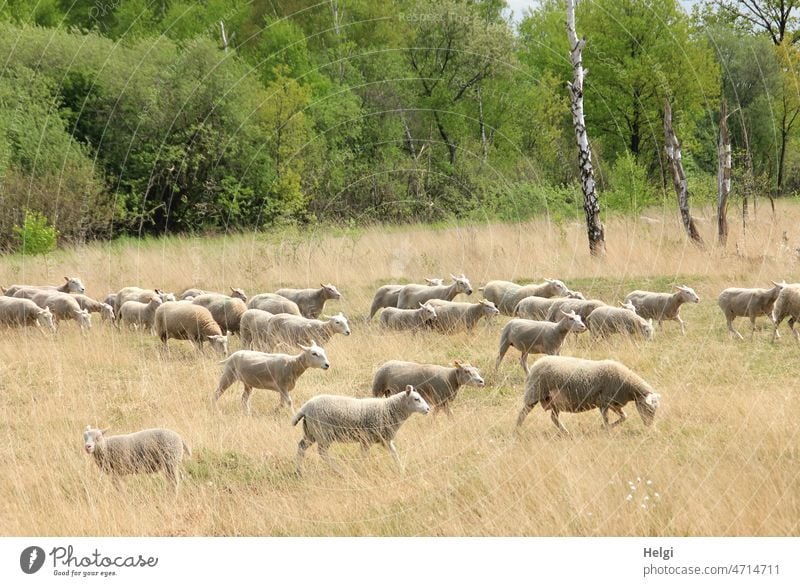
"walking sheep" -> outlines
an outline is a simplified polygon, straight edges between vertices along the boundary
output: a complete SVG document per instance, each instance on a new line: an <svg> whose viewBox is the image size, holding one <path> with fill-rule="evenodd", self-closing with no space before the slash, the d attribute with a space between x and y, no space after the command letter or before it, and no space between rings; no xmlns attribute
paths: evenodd
<svg viewBox="0 0 800 586"><path fill-rule="evenodd" d="M560 322L538 321L515 318L508 322L501 332L498 356L495 365L495 371L499 368L501 362L509 347L516 347L521 353L519 360L525 373L528 374L527 356L531 353L541 353L553 355L558 355L564 340L570 332L584 332L586 328L581 319L576 313L564 313Z"/></svg>
<svg viewBox="0 0 800 586"><path fill-rule="evenodd" d="M123 304L120 310L119 321L133 328L138 327L153 334L155 333L155 316L157 310L163 303L158 296L152 298L146 303L141 303L137 301L128 301Z"/></svg>
<svg viewBox="0 0 800 586"><path fill-rule="evenodd" d="M247 304L248 309L259 309L276 315L279 314L301 315L300 309L296 303L280 295L272 293L264 293L254 296Z"/></svg>
<svg viewBox="0 0 800 586"><path fill-rule="evenodd" d="M635 309L630 303L619 307L604 305L593 310L586 318L586 326L594 336L604 336L609 334L620 333L640 336L648 340L652 340L653 334L652 318L648 321L636 314Z"/></svg>
<svg viewBox="0 0 800 586"><path fill-rule="evenodd" d="M113 305L103 302L98 301L89 297L84 294L73 294L73 296L77 301L81 309L87 310L91 313L100 313L101 318L103 321L110 320L112 323L115 319Z"/></svg>
<svg viewBox="0 0 800 586"><path fill-rule="evenodd" d="M110 436L105 435L109 428L101 430L87 425L83 434L85 452L89 453L101 471L112 475L113 482L119 489L119 476L138 473L152 473L163 472L168 482L172 485L176 496L179 490L181 475L181 465L184 454L190 456L191 450L179 434L171 430L162 428L148 429L130 434Z"/></svg>
<svg viewBox="0 0 800 586"><path fill-rule="evenodd" d="M269 322L273 315L272 313L258 309L248 309L242 316L240 323L240 329L239 334L241 343L243 348L250 350L261 348L267 348L267 337Z"/></svg>
<svg viewBox="0 0 800 586"><path fill-rule="evenodd" d="M329 369L330 365L325 350L312 341L310 346L300 345L301 353L294 356L283 354L270 354L248 350L239 350L222 362L225 366L217 388L213 396L212 403L216 409L218 398L236 381L242 381L244 388L241 399L243 407L247 415L251 415L250 399L253 388L267 389L277 391L280 395L280 402L275 411L286 405L294 414L293 403L289 394L294 388L300 376L309 368Z"/></svg>
<svg viewBox="0 0 800 586"><path fill-rule="evenodd" d="M561 320L562 313L568 313L573 312L580 316L583 321L597 308L606 306L605 302L596 299L588 300L565 298L561 298L552 305L547 316L548 321L555 322Z"/></svg>
<svg viewBox="0 0 800 586"><path fill-rule="evenodd" d="M350 335L350 328L346 317L341 312L337 315L329 317L324 320L314 319L309 319L299 316L283 314L270 317L267 323L266 333L262 336L266 343L266 347L271 350L281 343L292 347L297 346L301 343L307 343L313 340L317 340L322 344L326 344L335 334Z"/></svg>
<svg viewBox="0 0 800 586"><path fill-rule="evenodd" d="M681 333L685 335L685 325L679 314L681 305L688 302L699 303L699 298L692 288L685 286L675 286L676 292L672 294L666 293L660 293L637 290L630 293L625 297L625 302L629 302L635 307L637 315L645 319L653 319L657 321L660 327L663 320L672 320L680 322Z"/></svg>
<svg viewBox="0 0 800 586"><path fill-rule="evenodd" d="M225 296L226 297L231 297L240 299L245 302L247 302L248 298L243 289L230 287L231 295L226 295L221 293L217 293L196 288L190 288L185 290L177 296L177 300L188 300L208 294Z"/></svg>
<svg viewBox="0 0 800 586"><path fill-rule="evenodd" d="M527 297L520 300L515 307L512 315L520 318L545 321L552 307L556 303L560 303L566 298L560 297L544 298L542 297L533 296ZM581 293L572 291L566 296L570 299L586 299Z"/></svg>
<svg viewBox="0 0 800 586"><path fill-rule="evenodd" d="M453 302L435 299L428 302L436 311L437 318L427 323L434 328L445 333L451 333L463 329L472 330L481 317L492 318L500 313L493 303L484 299L476 303Z"/></svg>
<svg viewBox="0 0 800 586"><path fill-rule="evenodd" d="M756 329L755 322L756 318L762 315L767 316L772 322L772 310L778 296L786 285L785 281L781 283L773 282L773 287L768 289L760 288L728 288L722 291L718 298L718 304L725 316L727 328L731 335L743 339L742 335L733 327L733 320L739 316L745 316L749 318L751 323L751 338L753 337Z"/></svg>
<svg viewBox="0 0 800 586"><path fill-rule="evenodd" d="M389 284L381 287L376 291L370 308L370 312L367 319L370 321L378 310L385 307L398 307L398 301L400 292L405 285ZM426 286L443 286L443 279L437 278L425 278Z"/></svg>
<svg viewBox="0 0 800 586"><path fill-rule="evenodd" d="M208 341L213 349L223 355L227 355L228 349L228 337L224 335L208 310L203 307L191 303L177 302L165 302L157 308L155 316L155 326L156 334L162 341L164 349L168 349L167 342L169 338L181 340L190 340L197 350L204 353L204 341Z"/></svg>
<svg viewBox="0 0 800 586"><path fill-rule="evenodd" d="M428 414L430 407L422 397L410 384L404 391L387 398L358 398L334 395L318 395L306 402L292 419L292 426L303 420L304 436L298 444L296 469L298 475L302 475L302 465L306 449L317 442L319 455L330 467L337 471L337 466L328 454L329 446L335 442L361 443L362 455L367 453L371 444L380 443L388 449L398 467L401 471L403 467L393 441L401 425L414 413Z"/></svg>
<svg viewBox="0 0 800 586"><path fill-rule="evenodd" d="M645 426L651 425L661 398L647 382L621 363L611 360L588 360L570 357L548 356L540 359L533 366L526 381L523 405L517 419L517 428L521 426L528 413L540 402L544 411L551 410L551 420L561 432L568 433L558 418L561 411L575 413L600 408L604 426L608 429L622 423L627 417L622 407L633 400ZM609 425L608 410L617 414L619 419Z"/></svg>
<svg viewBox="0 0 800 586"><path fill-rule="evenodd" d="M13 327L25 327L30 326L43 327L47 328L51 333L56 331L52 313L49 308L42 308L32 301L28 299L7 297L2 296L0 299L0 324Z"/></svg>
<svg viewBox="0 0 800 586"><path fill-rule="evenodd" d="M482 389L485 384L477 368L469 364L455 360L452 367L393 360L385 363L377 370L373 379L372 392L374 397L388 396L404 391L407 385L413 386L434 410L434 416L441 408L448 416L452 416L450 404L455 398L460 387L464 385L471 385Z"/></svg>
<svg viewBox="0 0 800 586"><path fill-rule="evenodd" d="M419 309L402 309L387 307L382 311L380 318L380 322L383 327L400 330L417 330L422 328L429 322L437 318L436 311L430 303L419 303Z"/></svg>
<svg viewBox="0 0 800 586"><path fill-rule="evenodd" d="M518 303L523 299L532 296L546 298L569 295L570 291L562 281L555 279L545 279L545 283L521 286L515 283L507 281L489 281L483 289L484 298L495 303L501 314L512 316Z"/></svg>
<svg viewBox="0 0 800 586"><path fill-rule="evenodd" d="M4 292L5 296L13 297L19 288L29 288L47 290L68 293L85 293L85 287L79 278L75 277L65 277L65 283L59 286L44 285L42 286L16 285L9 286Z"/></svg>
<svg viewBox="0 0 800 586"><path fill-rule="evenodd" d="M191 300L193 304L206 308L220 327L221 331L228 331L234 333L238 333L240 328L240 321L243 314L247 311L247 307L244 301L239 297L230 296L214 293L208 293L195 297Z"/></svg>
<svg viewBox="0 0 800 586"><path fill-rule="evenodd" d="M337 300L341 298L341 294L333 284L321 284L320 289L291 289L287 288L279 289L276 293L296 303L302 316L308 318L317 318L323 311L326 300Z"/></svg>
<svg viewBox="0 0 800 586"><path fill-rule="evenodd" d="M472 295L472 288L470 282L463 273L460 277L450 274L454 282L447 286L434 286L414 284L405 285L400 291L398 295L397 308L402 309L410 309L415 308L420 304L433 299L444 299L451 302L460 292L468 295Z"/></svg>
<svg viewBox="0 0 800 586"><path fill-rule="evenodd" d="M800 284L792 284L785 286L777 298L772 313L772 319L775 325L772 341L774 341L779 335L778 329L783 320L787 317L789 317L788 323L790 330L798 342L800 342L800 336L794 328L795 324L800 317Z"/></svg>
<svg viewBox="0 0 800 586"><path fill-rule="evenodd" d="M141 303L148 303L154 297L159 297L164 303L177 301L173 293L166 293L159 289L144 289L132 286L126 287L117 292L115 300L114 310L118 320L121 307L126 301L137 301Z"/></svg>

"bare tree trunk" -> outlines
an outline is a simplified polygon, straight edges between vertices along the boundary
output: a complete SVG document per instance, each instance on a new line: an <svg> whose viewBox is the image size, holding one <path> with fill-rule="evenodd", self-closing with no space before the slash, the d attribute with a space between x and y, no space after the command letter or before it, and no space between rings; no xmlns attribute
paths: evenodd
<svg viewBox="0 0 800 586"><path fill-rule="evenodd" d="M483 107L481 87L479 84L476 90L479 108L479 120L482 149L482 163L485 164L488 159L488 145L485 126L485 122L483 112Z"/></svg>
<svg viewBox="0 0 800 586"><path fill-rule="evenodd" d="M227 35L225 31L224 22L219 20L219 24L221 29L221 36L224 50L227 54L228 48L228 39Z"/></svg>
<svg viewBox="0 0 800 586"><path fill-rule="evenodd" d="M721 104L719 127L719 139L718 152L719 162L717 184L718 182L718 207L717 211L718 235L719 244L724 247L727 243L728 233L727 210L731 184L731 147L727 124L727 107L726 102L722 99Z"/></svg>
<svg viewBox="0 0 800 586"><path fill-rule="evenodd" d="M604 256L606 251L605 247L604 228L599 217L600 208L595 186L592 162L591 149L585 124L583 104L583 84L586 73L582 65L582 50L585 45L585 39L578 39L575 27L575 0L567 0L567 33L571 49L570 54L574 72L574 78L572 82L567 84L570 92L573 123L575 128L582 187L590 252L592 256Z"/></svg>
<svg viewBox="0 0 800 586"><path fill-rule="evenodd" d="M664 127L666 144L665 148L667 157L672 171L673 182L678 198L678 202L683 224L688 235L695 244L702 246L703 241L697 229L689 210L689 195L686 176L682 164L681 148L672 126L672 113L669 100L665 100L665 106Z"/></svg>

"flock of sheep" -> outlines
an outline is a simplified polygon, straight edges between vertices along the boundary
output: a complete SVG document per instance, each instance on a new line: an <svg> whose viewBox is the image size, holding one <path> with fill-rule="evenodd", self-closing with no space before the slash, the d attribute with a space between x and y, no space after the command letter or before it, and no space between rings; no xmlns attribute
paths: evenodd
<svg viewBox="0 0 800 586"><path fill-rule="evenodd" d="M290 394L302 374L309 368L329 369L330 363L323 347L335 334L351 335L345 315L323 316L324 303L342 296L332 283L316 289L282 289L248 298L242 289L231 289L230 295L189 288L177 296L157 289L126 287L98 302L87 296L79 278L67 277L61 286L9 286L0 299L0 323L12 327L39 326L55 332L59 321L74 319L83 332L91 328L91 312L119 328L131 327L157 335L166 351L168 339L190 340L201 353L206 342L224 357L221 377L211 400L215 408L221 395L236 382L243 383L242 407L249 415L252 389L272 389L281 395L277 409L286 408L293 412L292 426L303 421L303 436L298 445L296 468L301 475L305 450L316 442L320 456L336 470L327 448L334 442L356 442L365 453L373 443L385 446L400 467L393 439L404 421L413 414L442 409L447 415L461 385L485 386L478 368L459 360L448 366L391 360L375 371L371 398L330 395L316 395L295 412ZM618 308L568 289L564 282L551 278L540 284L523 286L509 281L489 281L481 290L484 298L476 303L454 302L456 295L474 293L463 273L446 286L441 279L427 279L425 284L383 285L375 294L367 320L380 311L380 327L411 331L429 328L444 333L473 329L480 318L503 314L513 317L501 330L495 370L510 347L515 348L527 377L517 427L539 403L560 431L567 432L559 418L560 412L580 412L598 408L607 429L627 419L622 407L633 401L645 425L651 425L661 397L644 379L619 362L558 356L567 334L589 331L598 336L617 334L653 339L653 321L676 320L685 335L685 325L678 313L682 304L700 302L692 288L678 285L672 294L633 290ZM121 474L163 472L178 494L182 458L192 452L179 434L167 429L150 429L126 435L106 436L107 431L86 426L83 445L99 467L116 479ZM773 283L772 289L725 289L717 299L731 334L743 338L733 327L735 317L749 317L754 333L756 317L767 316L774 324L773 341L784 318L798 342L800 338L793 325L800 316L800 284ZM242 349L227 355L230 335L239 335ZM528 354L548 354L528 369ZM278 354L277 349L299 347L299 354ZM609 424L608 411L618 416Z"/></svg>

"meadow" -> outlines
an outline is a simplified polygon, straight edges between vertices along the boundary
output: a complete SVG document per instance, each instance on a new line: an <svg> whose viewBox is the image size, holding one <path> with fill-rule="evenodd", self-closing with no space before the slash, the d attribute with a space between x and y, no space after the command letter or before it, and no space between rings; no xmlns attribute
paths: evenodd
<svg viewBox="0 0 800 586"><path fill-rule="evenodd" d="M730 338L715 298L725 286L767 287L771 280L799 281L800 206L782 201L774 218L763 205L745 235L734 218L727 250L712 244L713 215L700 209L700 228L709 245L701 251L686 241L673 210L648 212L651 221L615 217L607 220L607 259L590 259L583 224L534 220L522 223L290 230L273 233L119 241L57 251L46 257L0 257L0 283L58 284L66 274L80 276L94 298L133 284L178 292L192 285L223 291L234 285L251 295L285 286L308 287L331 281L344 293L341 301L328 303L327 313L343 311L350 321L352 336L335 336L327 346L332 369L307 371L292 394L296 407L319 392L368 396L374 369L390 358L445 364L461 358L481 368L486 388L463 387L453 407L453 418L415 415L401 428L395 441L406 471L399 474L388 454L376 445L364 459L355 445L336 445L331 451L345 472L339 477L310 449L303 478L294 475L294 459L301 430L291 426L288 412L274 414L278 393L255 390L252 418L242 414L239 385L223 394L218 415L209 403L221 371L217 355L199 356L187 342L170 341L170 356L161 354L158 340L145 334L115 331L93 314L94 328L83 337L74 323L64 323L54 337L38 331L4 330L0 350L0 463L0 531L3 535L214 536L347 535L593 536L598 535L742 536L800 534L800 394L797 384L800 347L787 332L774 344L764 318L751 341L745 319L736 321L745 341ZM497 372L493 368L503 316L460 335L390 333L365 320L374 289L388 282L412 282L464 272L476 289L491 278L530 282L553 276L591 297L615 303L632 289L666 290L675 283L696 289L702 302L681 308L688 334L682 337L677 323L667 322L649 343L619 337L597 342L588 334L569 336L562 354L620 360L645 377L663 397L653 428L645 428L631 404L628 422L606 433L598 411L561 415L572 436L559 436L546 413L536 407L518 434L513 431L525 379L512 348ZM88 423L120 434L160 425L180 432L194 450L176 501L161 476L126 477L119 492L82 450L82 430ZM785 230L792 244L787 251L781 239Z"/></svg>

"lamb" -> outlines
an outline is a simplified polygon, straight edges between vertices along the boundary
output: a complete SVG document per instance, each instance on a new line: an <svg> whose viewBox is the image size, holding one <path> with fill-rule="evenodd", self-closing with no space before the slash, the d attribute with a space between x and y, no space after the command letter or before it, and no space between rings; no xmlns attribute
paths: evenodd
<svg viewBox="0 0 800 586"><path fill-rule="evenodd" d="M242 316L240 323L240 329L239 334L242 346L245 349L252 350L266 346L269 323L274 314L260 309L248 309Z"/></svg>
<svg viewBox="0 0 800 586"><path fill-rule="evenodd" d="M419 303L419 308L414 310L388 307L383 310L380 317L380 322L383 327L400 330L417 330L422 328L429 322L437 318L436 309L429 303Z"/></svg>
<svg viewBox="0 0 800 586"><path fill-rule="evenodd" d="M453 302L435 299L428 302L436 311L437 318L427 323L441 332L454 332L461 329L472 330L480 318L484 316L488 319L500 313L493 302L485 300L475 303Z"/></svg>
<svg viewBox="0 0 800 586"><path fill-rule="evenodd" d="M545 279L545 283L521 286L513 282L496 280L488 282L483 289L484 298L495 303L501 314L512 316L517 305L522 299L533 296L546 298L569 295L570 291L562 281L555 279Z"/></svg>
<svg viewBox="0 0 800 586"><path fill-rule="evenodd" d="M561 298L552 304L547 316L547 320L553 322L560 321L562 314L562 310L564 313L575 312L585 321L589 314L599 307L606 306L605 302L596 299L590 300L585 300L565 298Z"/></svg>
<svg viewBox="0 0 800 586"><path fill-rule="evenodd" d="M336 334L350 335L350 328L346 317L341 312L337 315L329 317L325 320L309 319L303 317L283 314L272 316L267 322L267 328L263 335L268 349L272 349L281 343L291 346L299 346L301 342L306 343L314 338L324 345Z"/></svg>
<svg viewBox="0 0 800 586"><path fill-rule="evenodd" d="M609 429L623 422L627 417L622 407L633 400L645 426L651 425L660 402L660 397L647 382L624 365L614 360L589 360L570 357L548 356L540 359L533 366L527 378L522 408L517 419L517 429L521 426L528 413L540 402L544 411L551 410L551 420L561 432L568 433L559 420L559 413L563 411L575 413L599 408L603 419L604 427ZM608 417L609 409L618 415L617 421L609 424Z"/></svg>
<svg viewBox="0 0 800 586"><path fill-rule="evenodd" d="M37 327L45 327L51 332L55 332L55 326L52 313L49 308L41 308L31 300L27 299L6 297L2 296L0 299L0 324L7 326L18 327L36 326Z"/></svg>
<svg viewBox="0 0 800 586"><path fill-rule="evenodd" d="M101 430L87 425L83 433L85 451L92 456L94 461L103 472L111 474L115 485L119 488L119 476L137 473L152 473L163 472L169 482L173 487L176 497L178 494L181 477L180 471L183 455L191 456L191 450L179 434L171 430L162 428L149 429L124 435L105 436L109 428Z"/></svg>
<svg viewBox="0 0 800 586"><path fill-rule="evenodd" d="M534 320L546 320L550 310L553 304L562 302L565 298L559 297L546 298L534 296L522 298L513 310L513 317L517 317ZM566 297L570 299L586 299L580 292L570 291Z"/></svg>
<svg viewBox="0 0 800 586"><path fill-rule="evenodd" d="M225 295L221 293L216 293L196 288L188 288L178 295L176 300L188 300L208 294ZM231 291L230 297L241 299L242 301L247 302L248 298L243 289L230 287Z"/></svg>
<svg viewBox="0 0 800 586"><path fill-rule="evenodd" d="M114 310L112 305L105 302L100 302L83 294L73 294L73 296L78 302L81 309L85 309L91 313L100 313L102 321L110 320L113 322L115 319Z"/></svg>
<svg viewBox="0 0 800 586"><path fill-rule="evenodd" d="M398 307L398 300L400 292L405 285L389 284L381 287L376 291L370 308L370 312L367 319L370 321L378 310L385 307ZM439 278L425 278L426 286L443 286L443 279Z"/></svg>
<svg viewBox="0 0 800 586"><path fill-rule="evenodd" d="M572 313L564 313L560 322L538 321L515 318L508 322L501 332L498 357L494 368L497 370L508 348L512 346L521 351L520 362L525 373L528 374L527 358L529 353L543 353L553 355L558 355L564 340L569 332L584 332L586 327L578 314Z"/></svg>
<svg viewBox="0 0 800 586"><path fill-rule="evenodd" d="M157 310L163 303L159 297L153 297L146 303L141 303L137 301L128 301L123 304L120 310L120 321L132 327L141 327L152 334L155 334L155 316Z"/></svg>
<svg viewBox="0 0 800 586"><path fill-rule="evenodd" d="M699 303L699 298L691 287L675 285L676 292L672 294L666 293L659 293L637 290L630 293L625 297L625 303L630 302L635 308L638 315L645 319L653 319L657 321L660 327L663 320L671 320L678 321L681 327L681 333L685 335L685 325L679 314L680 306L686 302Z"/></svg>
<svg viewBox="0 0 800 586"><path fill-rule="evenodd" d="M177 302L165 302L157 308L155 316L155 325L156 335L161 339L164 348L168 349L167 340L171 338L182 340L189 339L199 352L204 352L204 341L208 341L213 349L223 355L227 355L228 349L228 337L222 333L210 312L205 308L191 303Z"/></svg>
<svg viewBox="0 0 800 586"><path fill-rule="evenodd" d="M407 385L413 386L434 410L435 416L441 408L448 416L451 416L450 404L455 398L461 385L471 385L482 389L485 384L477 368L469 364L455 360L452 367L393 360L385 363L378 369L373 379L372 394L376 397L390 396L403 391Z"/></svg>
<svg viewBox="0 0 800 586"><path fill-rule="evenodd" d="M147 303L154 297L159 297L165 303L171 301L176 301L174 294L164 292L159 289L144 289L132 286L126 287L117 292L115 300L114 310L118 320L119 318L119 313L122 305L127 301L137 301L141 303Z"/></svg>
<svg viewBox="0 0 800 586"><path fill-rule="evenodd" d="M301 314L299 307L296 303L280 295L272 293L262 293L251 298L247 305L248 309L258 309L269 312L273 314L287 314L300 316Z"/></svg>
<svg viewBox="0 0 800 586"><path fill-rule="evenodd" d="M213 293L207 293L191 299L193 304L207 308L214 319L220 327L221 331L226 331L238 333L240 328L240 321L242 316L247 309L245 302L240 297L229 296Z"/></svg>
<svg viewBox="0 0 800 586"><path fill-rule="evenodd" d="M459 277L451 274L454 283L447 286L434 286L411 284L403 286L398 295L397 308L402 309L410 309L415 308L420 304L433 299L444 299L451 302L460 292L468 295L472 295L472 287L467 278L463 274Z"/></svg>
<svg viewBox="0 0 800 586"><path fill-rule="evenodd" d="M632 304L628 303L618 307L604 305L594 310L587 316L586 321L587 328L596 336L602 336L615 333L623 333L631 335L637 335L651 341L653 335L652 318L648 321L637 315Z"/></svg>
<svg viewBox="0 0 800 586"><path fill-rule="evenodd" d="M247 415L251 415L250 399L253 388L269 389L280 393L280 402L275 411L286 405L294 413L293 403L289 394L294 388L300 376L309 368L329 369L330 365L325 350L312 341L310 346L300 345L301 353L294 356L283 354L270 354L248 350L239 350L222 362L225 366L217 388L213 396L212 403L216 409L219 397L236 381L242 381L244 388L241 399L243 407Z"/></svg>
<svg viewBox="0 0 800 586"><path fill-rule="evenodd" d="M319 455L332 469L339 471L328 453L328 447L335 442L361 443L362 453L366 454L371 444L380 443L388 449L398 467L402 470L403 466L397 453L393 440L401 425L414 413L427 414L431 409L422 396L409 384L404 391L387 398L361 398L333 395L318 395L306 402L292 419L292 426L303 420L304 435L298 445L296 468L298 476L302 474L302 464L306 449L317 442Z"/></svg>
<svg viewBox="0 0 800 586"><path fill-rule="evenodd" d="M303 317L315 319L322 313L326 300L337 300L341 298L341 294L333 284L327 284L321 284L321 289L289 289L287 288L279 289L276 293L296 303Z"/></svg>
<svg viewBox="0 0 800 586"><path fill-rule="evenodd" d="M725 288L718 297L718 304L725 316L728 330L731 335L743 339L742 335L733 327L733 320L739 316L749 317L751 324L751 339L755 334L755 321L758 316L765 315L772 321L772 310L776 300L781 291L786 285L785 281L781 283L773 282L773 287L768 289L758 288L747 289L743 288Z"/></svg>
<svg viewBox="0 0 800 586"><path fill-rule="evenodd" d="M800 336L794 328L795 324L800 317L800 283L794 284L786 285L776 299L772 313L772 320L775 325L772 341L779 337L778 329L782 321L788 316L788 325L796 340L800 343Z"/></svg>
<svg viewBox="0 0 800 586"><path fill-rule="evenodd" d="M91 317L89 312L81 308L74 296L68 293L57 292L50 290L43 290L33 297L32 301L42 308L48 307L52 313L54 322L57 324L59 320L66 319L72 319L76 321L83 332L91 328Z"/></svg>
<svg viewBox="0 0 800 586"><path fill-rule="evenodd" d="M12 285L4 291L4 295L11 297L15 296L18 289L23 288L30 288L54 291L68 293L85 293L85 288L79 277L65 277L65 283L59 286L52 286L48 285L40 286L16 285Z"/></svg>

